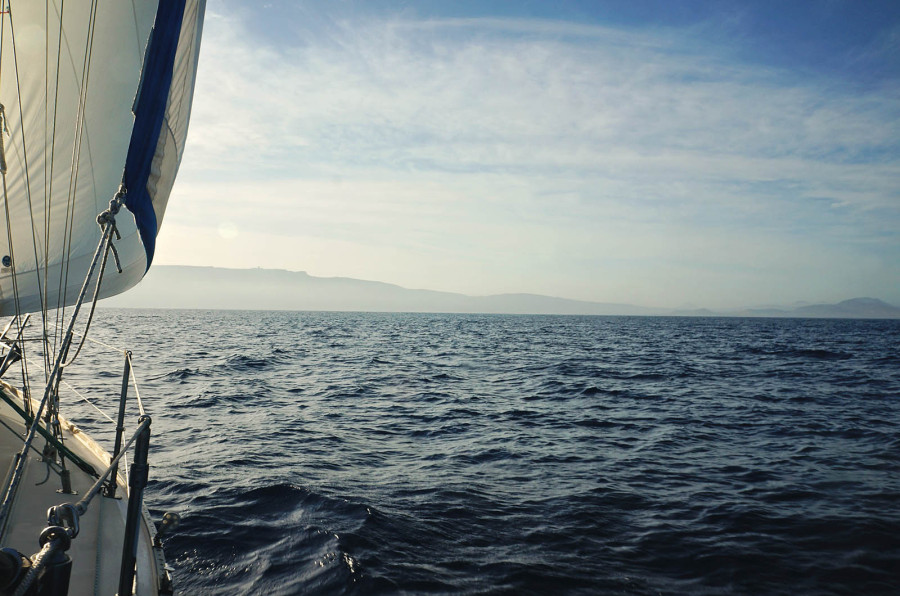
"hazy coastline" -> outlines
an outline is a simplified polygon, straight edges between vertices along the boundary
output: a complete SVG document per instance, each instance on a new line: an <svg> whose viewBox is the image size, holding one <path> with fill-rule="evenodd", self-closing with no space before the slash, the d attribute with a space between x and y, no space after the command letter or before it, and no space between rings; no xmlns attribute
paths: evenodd
<svg viewBox="0 0 900 596"><path fill-rule="evenodd" d="M749 306L735 309L719 310L704 308L683 309L659 308L617 303L593 302L524 293L477 296L421 289L409 289L393 284L339 277L328 278L311 276L307 273L272 269L235 269L212 267L154 266L140 285L131 292L102 301L102 306L128 308L180 308L242 310L285 310L515 314L690 316L788 317L811 318L863 318L900 319L900 309L876 298L858 297L832 304L812 304L760 307Z"/></svg>

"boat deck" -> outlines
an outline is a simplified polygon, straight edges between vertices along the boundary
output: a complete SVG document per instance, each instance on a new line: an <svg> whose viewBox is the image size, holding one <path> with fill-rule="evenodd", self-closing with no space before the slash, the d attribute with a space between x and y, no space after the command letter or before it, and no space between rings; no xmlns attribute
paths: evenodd
<svg viewBox="0 0 900 596"><path fill-rule="evenodd" d="M124 533L127 498L127 485L120 474L118 485L118 499L96 495L85 514L80 517L80 530L68 552L73 562L69 595L113 595L117 592ZM71 485L76 494L63 494L60 475L43 461L39 452L47 441L38 435L33 442L34 447L28 455L6 528L0 539L0 546L14 548L29 557L40 550L38 539L42 530L47 526L47 512L50 507L65 503L75 503L90 490L96 479L68 461L67 468L71 474ZM0 460L2 467L3 493L10 482L15 454L21 449L27 429L21 416L5 400L0 400ZM139 538L135 594L142 596L157 594L158 583L154 555L151 547L153 530L144 515ZM64 445L73 453L101 473L108 467L109 457L101 448L76 427L61 419ZM9 397L22 403L21 393L0 380L0 389Z"/></svg>

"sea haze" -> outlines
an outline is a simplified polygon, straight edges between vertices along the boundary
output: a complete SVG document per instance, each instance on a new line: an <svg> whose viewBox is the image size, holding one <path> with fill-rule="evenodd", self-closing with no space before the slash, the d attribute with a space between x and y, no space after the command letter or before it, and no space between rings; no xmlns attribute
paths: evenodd
<svg viewBox="0 0 900 596"><path fill-rule="evenodd" d="M900 309L875 298L851 298L836 304L810 304L733 309L719 312L703 308L651 308L627 304L583 301L525 293L473 296L456 293L404 288L394 284L339 277L315 277L304 272L268 269L235 269L212 267L154 266L140 285L127 293L105 300L105 306L132 308L172 308L262 310L471 313L510 314L725 316L747 316L818 318L900 318Z"/></svg>
<svg viewBox="0 0 900 596"><path fill-rule="evenodd" d="M97 340L132 349L142 397L154 417L148 504L156 516L170 509L183 515L183 525L165 543L181 595L270 594L897 594L900 551L900 356L900 321L196 311L100 309L94 328ZM80 356L84 370L102 361L100 382L72 366L65 379L100 405L112 409L121 373L121 356L94 345ZM67 397L64 406L83 428L108 439L91 407Z"/></svg>

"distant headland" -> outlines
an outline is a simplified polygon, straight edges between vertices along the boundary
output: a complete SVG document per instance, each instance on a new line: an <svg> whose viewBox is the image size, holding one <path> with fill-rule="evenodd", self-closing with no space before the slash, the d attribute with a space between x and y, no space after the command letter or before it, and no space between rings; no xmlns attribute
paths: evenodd
<svg viewBox="0 0 900 596"><path fill-rule="evenodd" d="M512 314L687 316L707 316L900 319L900 308L874 298L855 298L834 304L808 304L800 306L772 307L717 311L706 309L671 309L644 307L626 304L583 301L532 294L502 294L486 296L472 296L456 293L404 288L393 284L339 277L315 277L303 272L268 269L238 269L180 266L154 266L142 283L127 293L102 301L101 306L131 308L183 308L188 309L425 312Z"/></svg>

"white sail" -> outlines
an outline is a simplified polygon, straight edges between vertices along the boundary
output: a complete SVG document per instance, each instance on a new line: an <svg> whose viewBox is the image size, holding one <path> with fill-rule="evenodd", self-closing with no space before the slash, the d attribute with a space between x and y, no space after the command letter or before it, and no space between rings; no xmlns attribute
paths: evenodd
<svg viewBox="0 0 900 596"><path fill-rule="evenodd" d="M138 283L150 265L157 233L183 152L191 104L205 0L143 0L98 2L94 0L10 0L0 20L0 103L3 107L2 151L6 162L5 185L0 205L0 315L57 308L75 301L102 233L96 220L126 178L137 188L127 188L126 207L115 219L121 238L115 242L123 272L117 273L112 258L106 267L101 296L115 295ZM154 123L146 124L154 94L163 101Z"/></svg>

